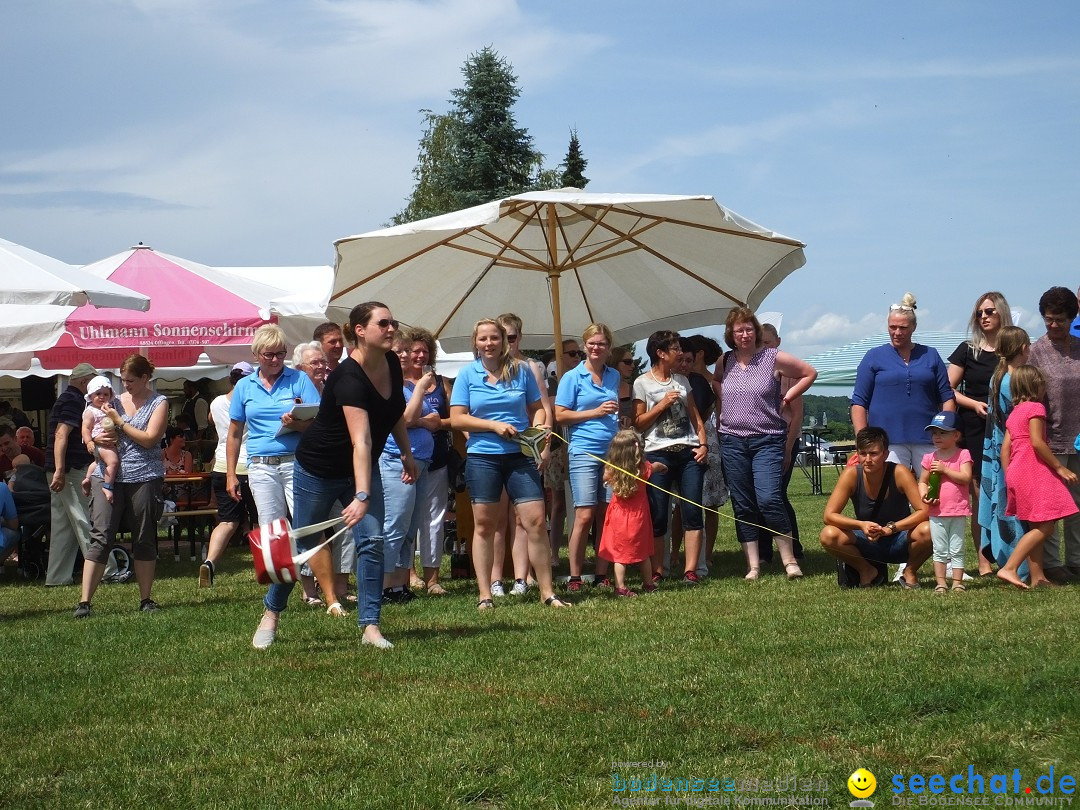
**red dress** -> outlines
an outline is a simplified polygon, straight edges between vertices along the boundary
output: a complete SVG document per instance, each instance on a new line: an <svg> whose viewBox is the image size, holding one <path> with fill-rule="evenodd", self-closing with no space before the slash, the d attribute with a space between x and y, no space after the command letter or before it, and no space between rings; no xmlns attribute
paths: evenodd
<svg viewBox="0 0 1080 810"><path fill-rule="evenodd" d="M1011 456L1006 472L1007 499L1006 514L1027 521L1037 522L1054 521L1077 513L1077 508L1065 484L1035 453L1030 440L1029 420L1034 417L1046 418L1046 410L1042 403L1027 401L1016 405L1006 421L1006 427L1011 437Z"/></svg>
<svg viewBox="0 0 1080 810"><path fill-rule="evenodd" d="M616 494L607 508L599 551L599 556L612 562L629 565L639 563L649 558L653 552L652 522L645 485L641 482L630 497L622 498ZM651 464L644 462L638 474L641 478L648 479L651 474Z"/></svg>

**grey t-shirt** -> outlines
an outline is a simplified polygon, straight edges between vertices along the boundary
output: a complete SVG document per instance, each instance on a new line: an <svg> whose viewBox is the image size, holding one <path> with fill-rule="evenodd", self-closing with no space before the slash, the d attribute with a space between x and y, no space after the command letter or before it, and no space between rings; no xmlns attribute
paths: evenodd
<svg viewBox="0 0 1080 810"><path fill-rule="evenodd" d="M664 411L644 434L645 450L649 452L660 450L678 444L684 444L696 447L699 443L697 434L690 420L687 401L691 387L686 377L676 374L671 375L669 381L662 383L657 382L650 372L636 378L633 388L633 399L644 402L647 411L651 409L671 391L677 391L680 398Z"/></svg>

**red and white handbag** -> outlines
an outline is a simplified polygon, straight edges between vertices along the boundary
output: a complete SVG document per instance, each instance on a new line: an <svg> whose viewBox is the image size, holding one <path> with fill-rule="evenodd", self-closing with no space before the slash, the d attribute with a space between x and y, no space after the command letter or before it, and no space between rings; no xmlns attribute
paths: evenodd
<svg viewBox="0 0 1080 810"><path fill-rule="evenodd" d="M349 527L344 527L331 537L314 547L297 555L296 539L320 532L342 522L341 517L303 527L292 529L286 519L279 518L250 531L248 535L257 581L263 585L295 583L299 578L298 569L321 549L346 531Z"/></svg>

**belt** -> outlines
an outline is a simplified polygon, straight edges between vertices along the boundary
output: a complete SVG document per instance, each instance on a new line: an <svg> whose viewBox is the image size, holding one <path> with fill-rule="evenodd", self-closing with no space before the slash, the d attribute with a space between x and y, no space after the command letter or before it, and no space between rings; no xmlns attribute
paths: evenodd
<svg viewBox="0 0 1080 810"><path fill-rule="evenodd" d="M654 452L669 453L679 453L689 449L695 449L698 445L691 445L683 443L668 446L664 448L660 449Z"/></svg>
<svg viewBox="0 0 1080 810"><path fill-rule="evenodd" d="M287 462L291 462L294 458L294 454L287 454L275 456L249 456L249 462L259 463L274 466L282 464Z"/></svg>

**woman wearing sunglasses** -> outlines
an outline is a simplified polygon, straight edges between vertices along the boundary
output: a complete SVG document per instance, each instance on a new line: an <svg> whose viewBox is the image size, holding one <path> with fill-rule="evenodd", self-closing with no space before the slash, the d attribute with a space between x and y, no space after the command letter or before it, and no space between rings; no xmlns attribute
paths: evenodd
<svg viewBox="0 0 1080 810"><path fill-rule="evenodd" d="M983 450L987 421L989 386L998 362L997 345L999 331L1004 326L1013 326L1009 305L1001 292L990 291L977 298L969 323L969 339L960 344L948 359L948 378L958 405L958 419L964 445L973 459L971 492L977 502L979 496ZM992 574L991 562L981 553L977 512L973 512L971 519L971 532L976 547L979 575Z"/></svg>
<svg viewBox="0 0 1080 810"><path fill-rule="evenodd" d="M634 409L632 387L635 364L633 352L624 346L611 348L608 363L621 375L618 389L619 405L618 421L620 429L629 429L634 427Z"/></svg>
<svg viewBox="0 0 1080 810"><path fill-rule="evenodd" d="M354 347L327 379L317 416L298 442L293 480L296 506L295 524L302 527L327 520L334 501L342 504L342 516L356 547L358 604L358 623L362 631L361 642L384 650L393 646L381 633L379 626L383 587L383 500L378 461L389 435L393 434L401 453L400 479L407 485L416 481L417 473L403 417L406 406L401 365L391 346L398 324L383 303L369 302L354 307L343 335ZM262 650L274 643L280 613L285 609L291 584L272 584L264 601L265 611L251 643ZM326 591L330 615L346 615L327 586L333 587L331 552L325 547L312 557L309 564ZM298 551L322 541L317 536L297 538Z"/></svg>

